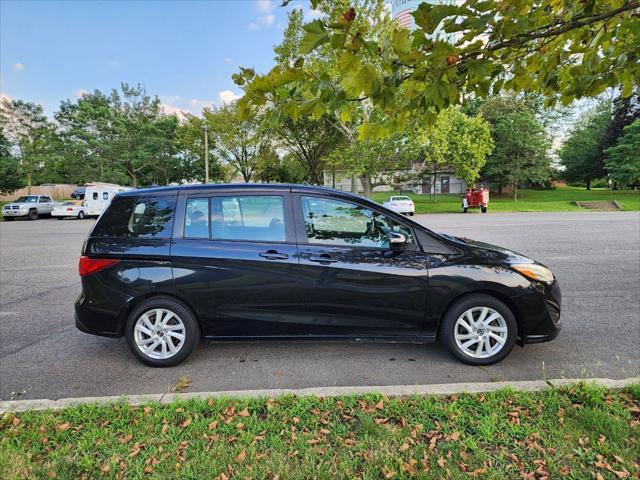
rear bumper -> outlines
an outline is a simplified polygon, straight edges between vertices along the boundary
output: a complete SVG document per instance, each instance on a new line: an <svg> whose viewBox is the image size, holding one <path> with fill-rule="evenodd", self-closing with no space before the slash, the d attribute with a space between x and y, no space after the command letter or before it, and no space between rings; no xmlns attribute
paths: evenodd
<svg viewBox="0 0 640 480"><path fill-rule="evenodd" d="M118 312L111 310L105 306L92 305L82 293L76 301L74 306L75 310L75 322L76 328L84 333L100 336L118 338L122 336L122 331Z"/></svg>

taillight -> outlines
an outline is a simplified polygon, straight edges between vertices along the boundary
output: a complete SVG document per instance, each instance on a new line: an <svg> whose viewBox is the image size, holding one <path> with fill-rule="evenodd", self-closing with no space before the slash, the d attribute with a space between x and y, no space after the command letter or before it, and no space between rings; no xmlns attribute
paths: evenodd
<svg viewBox="0 0 640 480"><path fill-rule="evenodd" d="M73 208L67 208L66 211L72 212L73 210Z"/></svg>
<svg viewBox="0 0 640 480"><path fill-rule="evenodd" d="M98 272L120 262L116 259L104 259L92 258L85 256L81 256L79 262L79 274L81 277L89 275Z"/></svg>

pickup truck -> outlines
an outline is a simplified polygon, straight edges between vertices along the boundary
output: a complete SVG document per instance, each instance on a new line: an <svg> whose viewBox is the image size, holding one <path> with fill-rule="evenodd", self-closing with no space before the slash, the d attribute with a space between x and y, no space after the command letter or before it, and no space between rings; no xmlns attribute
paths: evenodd
<svg viewBox="0 0 640 480"><path fill-rule="evenodd" d="M3 216L5 221L11 221L15 218L27 218L31 220L36 220L41 215L50 215L55 203L49 196L35 195L20 196L16 201L5 205L2 210Z"/></svg>

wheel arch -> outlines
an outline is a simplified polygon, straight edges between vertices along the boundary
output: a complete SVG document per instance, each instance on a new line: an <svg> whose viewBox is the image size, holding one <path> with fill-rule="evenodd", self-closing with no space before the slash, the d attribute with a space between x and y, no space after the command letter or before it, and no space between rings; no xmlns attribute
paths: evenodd
<svg viewBox="0 0 640 480"><path fill-rule="evenodd" d="M163 291L157 291L153 292L149 292L132 298L123 309L120 314L118 320L118 335L123 337L127 318L134 309L146 300L159 297L165 297L176 301L182 304L190 310L190 312L196 320L200 335L202 335L203 329L199 318L193 305L186 300L172 293Z"/></svg>
<svg viewBox="0 0 640 480"><path fill-rule="evenodd" d="M442 320L455 303L468 296L476 294L482 294L493 297L503 303L510 309L516 320L518 330L516 343L522 347L526 342L526 329L524 321L515 301L507 295L504 294L498 291L485 288L472 290L463 292L450 299L443 311L443 312L438 322L437 334L437 338L440 339L440 329L442 324Z"/></svg>

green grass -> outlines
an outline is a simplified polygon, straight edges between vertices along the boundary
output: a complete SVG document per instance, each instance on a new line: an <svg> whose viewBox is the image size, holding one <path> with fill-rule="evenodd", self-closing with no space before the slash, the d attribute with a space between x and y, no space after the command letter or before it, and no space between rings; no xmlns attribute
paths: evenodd
<svg viewBox="0 0 640 480"><path fill-rule="evenodd" d="M588 191L583 188L573 187L560 187L553 190L519 190L519 201L514 201L511 196L506 195L499 197L494 194L490 195L489 212L529 212L552 211L585 211L574 203L575 201L614 200L618 202L624 211L640 211L640 191L625 190L611 191L607 189L595 189ZM416 206L416 213L456 213L461 212L461 204L460 195L438 195L435 202L426 195L409 194ZM394 192L375 192L372 199L381 203L387 200ZM479 209L471 209L472 212L479 212Z"/></svg>
<svg viewBox="0 0 640 480"><path fill-rule="evenodd" d="M193 399L165 405L153 403L137 407L122 403L111 406L83 405L55 412L35 411L4 415L0 420L0 479L45 478L252 478L256 479L431 478L485 478L489 479L548 478L603 478L636 478L640 470L640 384L617 392L586 384L534 393L508 390L476 395L432 396L390 399L375 395L328 398L287 396L274 399Z"/></svg>

